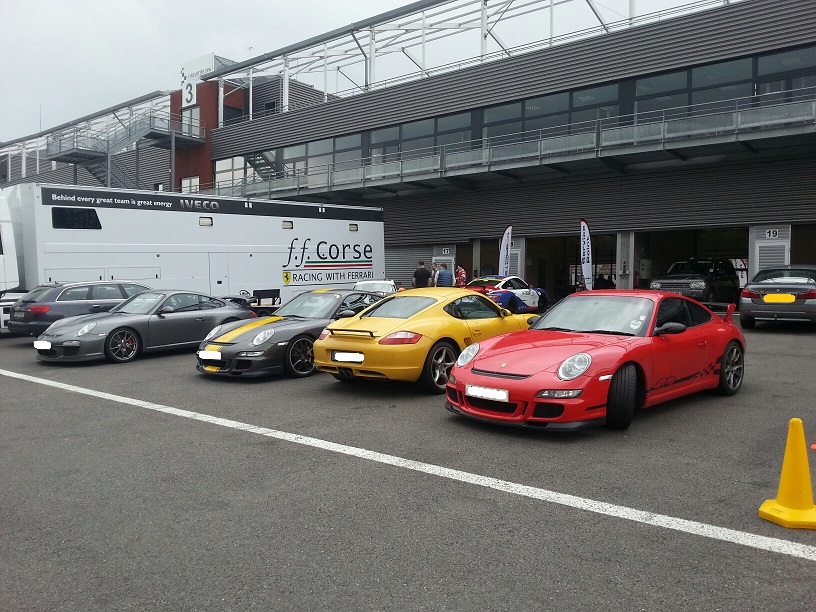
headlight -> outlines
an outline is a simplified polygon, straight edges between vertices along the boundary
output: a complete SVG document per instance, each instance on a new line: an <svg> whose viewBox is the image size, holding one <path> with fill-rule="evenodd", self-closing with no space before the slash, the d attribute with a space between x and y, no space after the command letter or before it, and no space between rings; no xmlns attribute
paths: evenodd
<svg viewBox="0 0 816 612"><path fill-rule="evenodd" d="M586 353L578 353L565 360L560 366L558 370L558 377L564 381L572 380L583 374L591 365L592 359L590 355Z"/></svg>
<svg viewBox="0 0 816 612"><path fill-rule="evenodd" d="M252 342L253 346L257 346L269 340L274 334L274 328L270 328L262 331L256 335Z"/></svg>
<svg viewBox="0 0 816 612"><path fill-rule="evenodd" d="M85 325L78 330L76 334L78 336L83 336L96 327L96 322L92 322Z"/></svg>
<svg viewBox="0 0 816 612"><path fill-rule="evenodd" d="M704 281L691 281L689 285L691 289L705 289L706 287L706 282Z"/></svg>
<svg viewBox="0 0 816 612"><path fill-rule="evenodd" d="M466 347L460 354L457 359L456 364L461 367L465 366L473 360L477 354L479 350L479 343L475 343Z"/></svg>
<svg viewBox="0 0 816 612"><path fill-rule="evenodd" d="M218 334L222 327L222 325L219 325L214 328L205 336L204 341L208 340L212 338Z"/></svg>
<svg viewBox="0 0 816 612"><path fill-rule="evenodd" d="M660 289L661 287L661 283L658 281L652 281L650 284L650 288L653 289Z"/></svg>

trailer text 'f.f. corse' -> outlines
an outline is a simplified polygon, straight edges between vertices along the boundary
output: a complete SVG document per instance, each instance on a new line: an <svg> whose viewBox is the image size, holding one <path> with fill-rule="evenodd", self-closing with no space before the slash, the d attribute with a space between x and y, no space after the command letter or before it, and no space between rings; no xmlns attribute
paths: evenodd
<svg viewBox="0 0 816 612"><path fill-rule="evenodd" d="M218 295L277 294L283 302L303 291L318 287L351 287L357 280L385 278L383 218L382 208L232 198L143 191L118 190L34 184L22 184L4 190L0 203L0 242L6 246L0 253L0 291L24 291L44 282L118 279L140 281L158 289L188 289Z"/></svg>

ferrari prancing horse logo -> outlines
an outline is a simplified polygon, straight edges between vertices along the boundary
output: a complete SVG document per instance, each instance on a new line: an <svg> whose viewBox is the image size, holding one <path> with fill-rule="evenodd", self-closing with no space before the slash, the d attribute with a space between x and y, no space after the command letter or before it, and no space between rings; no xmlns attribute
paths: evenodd
<svg viewBox="0 0 816 612"><path fill-rule="evenodd" d="M284 271L282 275L284 284L287 285L290 283L291 279L291 272L285 271Z"/></svg>

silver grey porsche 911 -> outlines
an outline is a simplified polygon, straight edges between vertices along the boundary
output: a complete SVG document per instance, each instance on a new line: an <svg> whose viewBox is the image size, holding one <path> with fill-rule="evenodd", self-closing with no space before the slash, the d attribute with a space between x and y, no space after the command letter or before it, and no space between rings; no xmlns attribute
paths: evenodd
<svg viewBox="0 0 816 612"><path fill-rule="evenodd" d="M147 291L133 296L107 312L69 317L55 322L38 337L34 344L39 361L79 361L103 358L116 363L133 361L140 353L164 349L196 347L213 327L226 323L256 317L251 310L234 302L194 292L174 290L170 291Z"/></svg>

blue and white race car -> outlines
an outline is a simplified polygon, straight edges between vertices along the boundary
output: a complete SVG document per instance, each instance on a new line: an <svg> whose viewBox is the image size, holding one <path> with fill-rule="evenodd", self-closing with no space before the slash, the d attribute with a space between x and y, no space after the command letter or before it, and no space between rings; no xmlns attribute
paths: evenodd
<svg viewBox="0 0 816 612"><path fill-rule="evenodd" d="M474 279L466 285L466 288L475 290L485 294L502 307L507 309L514 313L543 312L549 307L550 303L546 290L533 287L517 276L482 276Z"/></svg>

